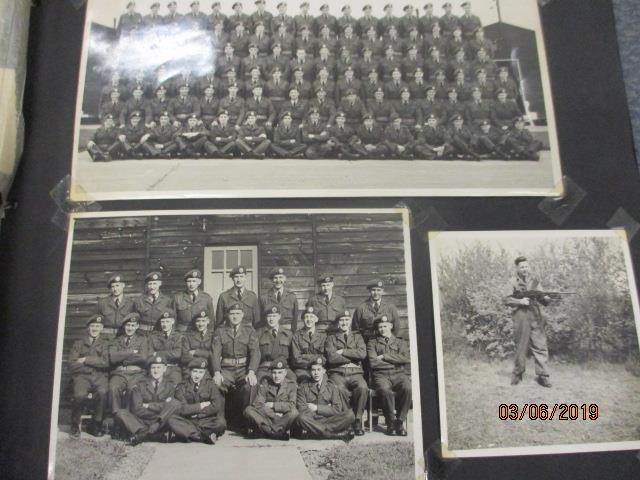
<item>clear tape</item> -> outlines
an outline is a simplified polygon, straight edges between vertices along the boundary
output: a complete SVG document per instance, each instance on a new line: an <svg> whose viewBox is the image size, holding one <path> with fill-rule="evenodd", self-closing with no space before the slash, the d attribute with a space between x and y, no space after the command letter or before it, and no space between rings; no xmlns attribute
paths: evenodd
<svg viewBox="0 0 640 480"><path fill-rule="evenodd" d="M49 193L50 196L58 207L51 219L54 224L66 232L69 226L69 214L84 212L93 212L100 211L102 208L99 203L92 201L75 202L70 199L71 179L70 175L65 175ZM84 199L89 196L84 189L78 185L73 184L74 190L82 194Z"/></svg>
<svg viewBox="0 0 640 480"><path fill-rule="evenodd" d="M564 224L587 195L586 191L582 188L568 176L563 176L564 194L558 197L549 197L542 200L538 205L539 210L541 211L557 225L560 226Z"/></svg>
<svg viewBox="0 0 640 480"><path fill-rule="evenodd" d="M640 223L623 208L621 206L608 221L607 226L612 229L625 229L627 236L627 240L630 242L637 234L640 229Z"/></svg>

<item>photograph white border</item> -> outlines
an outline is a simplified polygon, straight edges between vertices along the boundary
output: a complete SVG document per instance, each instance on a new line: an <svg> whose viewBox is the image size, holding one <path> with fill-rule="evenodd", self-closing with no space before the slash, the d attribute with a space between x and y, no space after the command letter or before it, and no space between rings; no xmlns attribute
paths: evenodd
<svg viewBox="0 0 640 480"><path fill-rule="evenodd" d="M640 449L640 440L633 441L535 446L449 450L448 445L448 432L444 366L442 340L440 301L438 274L438 249L436 241L440 242L444 241L471 238L482 240L508 239L525 235L532 237L549 238L585 237L590 238L619 238L624 257L638 339L640 344L640 310L633 266L627 236L625 230L507 230L503 231L467 231L429 232L429 244L434 316L434 323L438 386L438 398L441 441L443 458L494 457L610 451Z"/></svg>
<svg viewBox="0 0 640 480"><path fill-rule="evenodd" d="M76 220L87 219L144 216L217 215L250 215L255 214L266 215L325 214L400 214L403 224L404 254L409 336L411 362L413 433L415 478L419 479L426 478L426 461L423 446L418 350L417 343L417 329L413 288L413 280L410 231L410 211L406 208L376 209L214 209L164 210L143 210L75 213L70 215L63 274L56 347L49 445L48 478L53 480L55 471L56 448L62 365L62 359L69 280L73 241Z"/></svg>
<svg viewBox="0 0 640 480"><path fill-rule="evenodd" d="M275 176L266 179L248 175L237 182L242 172L251 171L252 160L241 159L223 160L179 160L186 169L206 162L215 162L206 166L212 171L217 169L221 176L211 176L211 188L204 190L190 189L187 185L176 190L150 190L92 191L86 188L78 174L78 156L82 107L85 85L92 6L103 0L87 0L77 90L72 151L70 198L74 201L97 201L154 199L227 198L260 198L377 197L426 196L511 197L562 196L564 192L561 167L561 159L546 49L539 8L534 27L546 115L551 159L544 171L545 176L551 176L551 184L547 186L526 186L530 170L542 170L542 160L536 162L514 161L444 161L422 160L308 160L264 159L257 162L270 162L273 171L295 170L294 174L288 173L287 178L294 177L295 181ZM466 176L472 178L482 175L490 178L506 170L515 170L509 174L511 181L524 184L494 187L488 184L469 187L443 184L456 177ZM452 168L457 171L446 178L432 180L438 167ZM373 185L359 186L369 175L379 179ZM311 167L314 171L313 188L305 188ZM279 188L265 188L264 185L283 185ZM422 2L410 1L415 5L422 9ZM169 164L173 160L158 160ZM323 175L317 175L320 165ZM406 163L407 168L397 168ZM317 188L318 183L327 187ZM537 4L537 0L525 0ZM235 182L238 186L229 188ZM414 184L406 185L411 180Z"/></svg>

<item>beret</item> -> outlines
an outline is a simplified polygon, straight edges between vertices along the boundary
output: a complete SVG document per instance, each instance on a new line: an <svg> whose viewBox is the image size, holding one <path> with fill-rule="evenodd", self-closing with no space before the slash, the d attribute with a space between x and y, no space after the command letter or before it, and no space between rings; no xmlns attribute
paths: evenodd
<svg viewBox="0 0 640 480"><path fill-rule="evenodd" d="M323 4L322 6L321 4L320 10L328 9L329 7L329 5L327 4Z"/></svg>
<svg viewBox="0 0 640 480"><path fill-rule="evenodd" d="M166 365L166 360L164 356L160 355L155 355L157 356L152 356L148 361L148 366L150 366L154 364L162 364Z"/></svg>
<svg viewBox="0 0 640 480"><path fill-rule="evenodd" d="M471 5L470 2L466 1L462 3L461 6L462 7L469 6Z"/></svg>
<svg viewBox="0 0 640 480"><path fill-rule="evenodd" d="M367 289L379 288L383 288L384 287L384 283L382 280L378 279L374 280L367 285Z"/></svg>
<svg viewBox="0 0 640 480"><path fill-rule="evenodd" d="M220 6L220 2L216 1L217 2L213 2L211 9L212 7L212 9L218 6Z"/></svg>
<svg viewBox="0 0 640 480"><path fill-rule="evenodd" d="M318 284L327 283L333 282L333 276L331 275L321 275L318 279ZM343 112L338 112L337 116L345 116Z"/></svg>
<svg viewBox="0 0 640 480"><path fill-rule="evenodd" d="M393 111L390 116L391 121L402 118L400 116L397 112Z"/></svg>
<svg viewBox="0 0 640 480"><path fill-rule="evenodd" d="M169 7L178 5L177 4L177 2L175 1L171 1L166 5Z"/></svg>
<svg viewBox="0 0 640 480"><path fill-rule="evenodd" d="M447 92L447 93L451 94L449 93L457 93L457 89L452 87L448 89Z"/></svg>
<svg viewBox="0 0 640 480"><path fill-rule="evenodd" d="M228 110L222 109L224 110L220 110L218 113L219 116L224 114L225 115L229 115L229 114Z"/></svg>
<svg viewBox="0 0 640 480"><path fill-rule="evenodd" d="M292 117L292 115L291 111L290 111L286 110L288 111L283 111L280 116L280 119L282 119L287 116Z"/></svg>
<svg viewBox="0 0 640 480"><path fill-rule="evenodd" d="M131 1L127 3L126 8L129 8L131 6L135 6L135 2Z"/></svg>
<svg viewBox="0 0 640 480"><path fill-rule="evenodd" d="M280 369L287 369L288 367L287 360L284 358L279 358L275 360L274 360L271 365L271 370Z"/></svg>
<svg viewBox="0 0 640 480"><path fill-rule="evenodd" d="M145 278L145 282L155 281L162 280L162 273L157 271L152 271L147 274Z"/></svg>
<svg viewBox="0 0 640 480"><path fill-rule="evenodd" d="M104 319L102 315L98 314L91 316L86 323L87 326L91 324L103 324Z"/></svg>
<svg viewBox="0 0 640 480"><path fill-rule="evenodd" d="M195 1L192 1L190 4L191 7L195 6L193 5L198 5L199 7L200 3L198 0Z"/></svg>
<svg viewBox="0 0 640 480"><path fill-rule="evenodd" d="M202 278L202 273L197 269L192 269L185 274L184 277L185 280L191 278Z"/></svg>
<svg viewBox="0 0 640 480"><path fill-rule="evenodd" d="M423 9L426 10L430 8L433 8L433 4L432 3L428 3L424 5Z"/></svg>
<svg viewBox="0 0 640 480"><path fill-rule="evenodd" d="M413 8L411 5L406 5L403 7L403 11L405 11L405 12Z"/></svg>
<svg viewBox="0 0 640 480"><path fill-rule="evenodd" d="M194 358L189 362L188 367L190 369L206 369L208 363L206 359L200 358Z"/></svg>
<svg viewBox="0 0 640 480"><path fill-rule="evenodd" d="M226 311L227 313L233 311L243 311L243 310L242 306L238 303L234 303L226 308Z"/></svg>
<svg viewBox="0 0 640 480"><path fill-rule="evenodd" d="M381 315L383 316L377 317L374 321L374 326L376 326L380 324L381 323L392 323L386 315Z"/></svg>
<svg viewBox="0 0 640 480"><path fill-rule="evenodd" d="M279 7L284 6L288 5L284 2L281 2L277 4L277 8L281 8Z"/></svg>
<svg viewBox="0 0 640 480"><path fill-rule="evenodd" d="M204 310L203 310L194 314L192 320L194 321L200 318L204 318L208 319L208 313Z"/></svg>
<svg viewBox="0 0 640 480"><path fill-rule="evenodd" d="M385 11L392 8L393 5L389 3L387 4L385 4L383 10L385 10Z"/></svg>
<svg viewBox="0 0 640 480"><path fill-rule="evenodd" d="M122 323L123 325L130 322L137 323L138 323L140 319L140 315L139 314L135 312L131 312L124 317Z"/></svg>
<svg viewBox="0 0 640 480"><path fill-rule="evenodd" d="M301 9L303 7L309 7L309 2L304 1L304 3L303 1L300 5Z"/></svg>
<svg viewBox="0 0 640 480"><path fill-rule="evenodd" d="M520 256L516 258L514 262L516 266L517 265L523 262L528 261L527 257L523 256Z"/></svg>
<svg viewBox="0 0 640 480"><path fill-rule="evenodd" d="M489 126L491 125L489 121L485 119L486 120L482 120L480 124L482 126Z"/></svg>
<svg viewBox="0 0 640 480"><path fill-rule="evenodd" d="M175 319L175 312L172 310L174 309L166 308L164 310L163 308L161 315L160 320L165 319L172 318L170 319Z"/></svg>
<svg viewBox="0 0 640 480"><path fill-rule="evenodd" d="M333 281L333 277L325 277L325 280L319 280L319 283L326 283L331 282ZM344 112L340 111L336 113L336 118L340 117L342 118L346 118L346 116ZM331 280L326 280L326 279L330 279Z"/></svg>
<svg viewBox="0 0 640 480"><path fill-rule="evenodd" d="M363 115L363 120L373 120L374 117L373 116L371 113L365 113L367 114Z"/></svg>
<svg viewBox="0 0 640 480"><path fill-rule="evenodd" d="M263 313L266 315L273 314L281 314L279 306L275 305L271 305L273 306L267 306L264 311Z"/></svg>
<svg viewBox="0 0 640 480"><path fill-rule="evenodd" d="M463 118L462 116L458 114L459 115L454 115L451 119L452 122L456 121L460 121L464 119Z"/></svg>
<svg viewBox="0 0 640 480"><path fill-rule="evenodd" d="M256 112L252 110L251 110L246 113L247 117L256 116ZM240 273L244 273L242 272L237 272Z"/></svg>
<svg viewBox="0 0 640 480"><path fill-rule="evenodd" d="M435 116L432 112L432 114L430 114L427 116L427 120L432 119L437 119L436 114Z"/></svg>
<svg viewBox="0 0 640 480"><path fill-rule="evenodd" d="M197 113L192 113L194 114L191 114L189 118L192 119L198 119L199 117Z"/></svg>
<svg viewBox="0 0 640 480"><path fill-rule="evenodd" d="M155 2L150 5L151 10L152 9L154 8L158 8L160 7L160 3L159 2Z"/></svg>
<svg viewBox="0 0 640 480"><path fill-rule="evenodd" d="M310 364L310 368L311 367L314 365L319 365L324 366L326 363L325 357L319 356L315 358L314 358Z"/></svg>
<svg viewBox="0 0 640 480"><path fill-rule="evenodd" d="M274 268L270 273L270 274L269 278L272 279L277 275L284 275L285 273L284 269L281 267L276 267L278 268Z"/></svg>
<svg viewBox="0 0 640 480"><path fill-rule="evenodd" d="M442 8L450 7L452 6L451 2L445 2L442 6Z"/></svg>
<svg viewBox="0 0 640 480"><path fill-rule="evenodd" d="M346 317L350 318L352 317L351 313L347 310L341 312L336 316L335 320L337 321L341 319L342 318L346 318Z"/></svg>
<svg viewBox="0 0 640 480"><path fill-rule="evenodd" d="M239 265L234 268L231 271L229 275L231 277L232 277L239 274L246 274L246 270L244 266ZM247 113L251 113L253 112L249 112Z"/></svg>
<svg viewBox="0 0 640 480"><path fill-rule="evenodd" d="M110 286L114 283L124 283L124 279L123 278L120 274L114 274L109 278L108 282L108 286Z"/></svg>
<svg viewBox="0 0 640 480"><path fill-rule="evenodd" d="M240 2L236 2L232 5L232 9L233 7L234 9L238 6L242 6L242 3Z"/></svg>
<svg viewBox="0 0 640 480"><path fill-rule="evenodd" d="M362 11L371 10L372 8L373 7L369 4L367 4L362 7Z"/></svg>
<svg viewBox="0 0 640 480"><path fill-rule="evenodd" d="M311 314L317 317L314 307L310 306L307 306L302 312L302 317L303 319L306 314Z"/></svg>

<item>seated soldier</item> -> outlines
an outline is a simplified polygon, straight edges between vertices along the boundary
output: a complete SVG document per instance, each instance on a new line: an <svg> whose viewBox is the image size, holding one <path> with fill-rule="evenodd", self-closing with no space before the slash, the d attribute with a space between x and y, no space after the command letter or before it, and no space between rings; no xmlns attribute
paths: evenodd
<svg viewBox="0 0 640 480"><path fill-rule="evenodd" d="M418 46L414 43L409 45L407 55L402 62L402 70L405 78L407 82L413 82L415 75L415 71L419 69L422 73L424 66L424 62L422 57L418 55Z"/></svg>
<svg viewBox="0 0 640 480"><path fill-rule="evenodd" d="M246 81L251 78L251 73L254 68L257 68L259 73L263 70L264 66L264 61L263 57L258 57L258 45L254 43L249 43L249 54L241 60L241 70L243 73L243 80Z"/></svg>
<svg viewBox="0 0 640 480"><path fill-rule="evenodd" d="M254 93L253 88L259 86L264 87L264 81L261 77L261 72L258 67L254 67L250 72L249 77L247 81L243 82L242 87L241 93L245 98L246 109L256 109L249 107L248 102L252 97Z"/></svg>
<svg viewBox="0 0 640 480"><path fill-rule="evenodd" d="M100 336L104 325L104 319L102 315L93 315L87 322L87 336L76 341L72 346L69 357L69 368L72 378L73 394L70 435L79 438L81 417L85 406L88 402L92 404L92 424L89 431L95 436L99 437L103 436L103 427L104 411L107 404L108 382L108 342Z"/></svg>
<svg viewBox="0 0 640 480"><path fill-rule="evenodd" d="M282 328L280 324L281 316L281 308L276 305L267 305L264 311L264 315L266 319L266 325L257 330L258 341L260 352L260 365L257 372L258 383L265 377L270 375L270 369L276 359L288 358L293 336L293 332L288 328ZM287 375L288 381L296 382L296 377L292 370L288 370Z"/></svg>
<svg viewBox="0 0 640 480"><path fill-rule="evenodd" d="M310 81L314 78L315 66L313 60L312 55L307 56L307 52L304 45L298 44L296 51L296 56L289 63L289 71L294 72L299 69L301 73L301 77L305 81ZM289 78L293 83L294 79Z"/></svg>
<svg viewBox="0 0 640 480"><path fill-rule="evenodd" d="M229 120L230 124L238 131L244 121L245 109L245 101L238 96L238 85L234 83L228 85L228 95L220 101L220 109L228 112Z"/></svg>
<svg viewBox="0 0 640 480"><path fill-rule="evenodd" d="M311 379L298 387L296 403L299 414L294 423L296 432L300 438L335 439L350 441L354 436L353 426L355 419L353 411L345 404L339 387L329 381L326 375L325 365L326 361L323 356L317 356L310 361L309 374Z"/></svg>
<svg viewBox="0 0 640 480"><path fill-rule="evenodd" d="M498 90L497 97L498 101L492 104L491 114L491 118L493 125L505 133L513 127L515 120L521 117L521 113L519 108L514 100L508 100L506 90Z"/></svg>
<svg viewBox="0 0 640 480"><path fill-rule="evenodd" d="M291 111L284 111L277 126L274 130L274 136L271 148L275 155L282 158L304 158L304 152L307 148L305 144L301 142L300 130L299 126L293 124L292 119Z"/></svg>
<svg viewBox="0 0 640 480"><path fill-rule="evenodd" d="M244 414L248 425L247 436L251 438L263 437L288 441L290 437L289 431L291 426L298 414L296 407L297 383L287 378L288 374L287 361L283 358L272 361L270 368L270 375L263 376L258 387L256 396L251 405L246 407Z"/></svg>
<svg viewBox="0 0 640 480"><path fill-rule="evenodd" d="M426 98L427 92L430 87L424 80L424 72L422 68L418 67L412 74L412 80L406 85L409 89L412 98L420 102L422 100ZM435 88L434 93L435 95Z"/></svg>
<svg viewBox="0 0 640 480"><path fill-rule="evenodd" d="M267 137L265 128L256 124L256 113L253 111L248 111L245 124L239 129L236 144L243 154L246 156L257 158L265 158L265 154L272 142Z"/></svg>
<svg viewBox="0 0 640 480"><path fill-rule="evenodd" d="M143 156L152 154L154 151L147 142L150 139L150 135L142 122L142 118L139 112L133 112L129 119L129 123L120 129L118 137L118 147L112 150L112 155L121 158L143 158Z"/></svg>
<svg viewBox="0 0 640 480"><path fill-rule="evenodd" d="M393 102L393 107L394 111L400 118L402 124L413 131L420 130L423 122L422 117L422 113L419 102L413 101L410 97L410 93L409 88L405 87L401 90L400 99Z"/></svg>
<svg viewBox="0 0 640 480"><path fill-rule="evenodd" d="M382 128L374 122L373 116L368 113L363 116L364 124L356 128L355 140L352 144L352 148L365 158L382 158L390 152L384 142L384 137Z"/></svg>
<svg viewBox="0 0 640 480"><path fill-rule="evenodd" d="M480 124L475 134L473 146L475 150L480 156L481 158L500 159L508 159L510 155L509 154L504 146L504 134L492 126L488 120L484 120Z"/></svg>
<svg viewBox="0 0 640 480"><path fill-rule="evenodd" d="M353 428L356 435L361 436L365 434L362 425L362 419L368 396L368 387L363 375L362 361L366 358L366 345L362 336L358 333L351 330L351 312L346 310L338 315L335 320L338 328L337 332L328 337L325 346L329 371L329 379L341 389L344 397L351 406L355 416Z"/></svg>
<svg viewBox="0 0 640 480"><path fill-rule="evenodd" d="M472 90L472 100L467 103L465 119L470 128L477 128L486 121L490 121L491 117L491 106L489 102L483 100L481 89L477 86L474 86Z"/></svg>
<svg viewBox="0 0 640 480"><path fill-rule="evenodd" d="M346 123L355 129L361 124L366 113L366 108L362 100L358 97L355 89L350 89L345 92L346 97L340 101L339 109L344 113L345 117Z"/></svg>
<svg viewBox="0 0 640 480"><path fill-rule="evenodd" d="M316 331L316 326L318 319L314 307L306 307L302 314L304 325L302 329L297 330L293 337L291 347L291 361L296 376L299 383L309 380L309 367L312 361L320 355L324 355L325 349L326 333Z"/></svg>
<svg viewBox="0 0 640 480"><path fill-rule="evenodd" d="M229 112L226 110L221 110L218 115L217 122L212 123L211 127L207 136L207 140L204 144L204 149L208 156L215 158L232 158L234 153L237 149L235 141L237 132L233 125L229 124Z"/></svg>
<svg viewBox="0 0 640 480"><path fill-rule="evenodd" d="M379 87L374 93L374 98L366 101L366 103L368 112L373 116L375 121L384 128L388 125L394 110L391 102L385 99L385 94L382 87Z"/></svg>
<svg viewBox="0 0 640 480"><path fill-rule="evenodd" d="M471 159L475 160L479 160L480 158L473 148L474 138L473 134L464 124L464 118L460 115L455 115L452 120L452 125L449 131L449 135L450 143L453 149L452 154L457 158L467 160Z"/></svg>
<svg viewBox="0 0 640 480"><path fill-rule="evenodd" d="M316 109L319 113L319 120L326 128L330 127L334 120L336 111L334 102L328 92L322 88L321 83L317 84L321 86L316 92L316 98L309 102L309 110Z"/></svg>
<svg viewBox="0 0 640 480"><path fill-rule="evenodd" d="M151 353L149 347L147 337L138 333L140 314L133 312L123 318L123 334L117 338L109 347L109 363L111 370L109 381L109 388L112 412L115 413L122 408L122 398L136 383L144 378L144 369L147 365L147 360Z"/></svg>
<svg viewBox="0 0 640 480"><path fill-rule="evenodd" d="M279 66L275 65L271 72L271 79L265 83L264 90L265 97L269 98L274 107L277 112L281 111L280 107L284 102L289 93L289 83L282 78L283 73Z"/></svg>
<svg viewBox="0 0 640 480"><path fill-rule="evenodd" d="M400 320L397 308L393 303L384 300L384 281L377 279L368 284L369 297L357 307L353 314L352 323L352 327L354 331L359 331L366 341L376 335L375 319L382 315L386 315L393 324L393 334L398 335L400 331Z"/></svg>
<svg viewBox="0 0 640 480"><path fill-rule="evenodd" d="M261 127L264 127L266 131L271 132L276 115L274 107L271 101L263 96L263 86L260 82L260 84L253 85L252 92L252 97L245 100L245 105L247 109L255 112L256 116L256 124Z"/></svg>
<svg viewBox="0 0 640 480"><path fill-rule="evenodd" d="M183 378L188 378L189 374L189 365L194 361L209 361L213 347L213 326L206 310L195 313L192 323L192 330L188 330L182 337L181 357L182 373Z"/></svg>
<svg viewBox="0 0 640 480"><path fill-rule="evenodd" d="M286 84L290 74L289 69L288 65L289 65L290 58L286 56L282 55L282 47L280 43L277 42L272 45L271 49L272 53L266 58L265 63L265 71L273 73L276 68L281 72L282 79Z"/></svg>
<svg viewBox="0 0 640 480"><path fill-rule="evenodd" d="M193 113L189 118L185 126L179 129L176 134L176 140L179 150L179 155L183 157L200 157L204 152L204 145L207 140L208 130L200 123L197 115Z"/></svg>
<svg viewBox="0 0 640 480"><path fill-rule="evenodd" d="M298 92L300 98L306 101L310 100L312 95L313 88L311 82L305 79L302 67L298 66L293 70L290 86L290 89L295 88Z"/></svg>
<svg viewBox="0 0 640 480"><path fill-rule="evenodd" d="M168 112L163 112L159 118L159 124L149 130L149 138L147 144L150 148L151 156L155 158L168 158L178 149L178 145L175 140L178 129L171 124L169 114Z"/></svg>
<svg viewBox="0 0 640 480"><path fill-rule="evenodd" d="M291 113L292 119L295 125L300 125L306 118L308 106L307 100L301 98L298 90L295 86L291 86L289 93L289 100L288 100L281 104L281 112L288 111Z"/></svg>
<svg viewBox="0 0 640 480"><path fill-rule="evenodd" d="M449 142L448 132L444 128L440 126L436 115L432 113L427 116L426 123L423 127L422 131L417 135L416 142L414 148L415 158L426 159L430 160L437 159L443 160L449 158L452 152L452 148Z"/></svg>
<svg viewBox="0 0 640 480"><path fill-rule="evenodd" d="M313 159L319 158L325 153L324 143L329 139L329 134L325 124L320 121L320 111L316 108L311 108L309 112L309 116L306 122L303 123L301 130L302 141L307 147L305 154L306 158Z"/></svg>
<svg viewBox="0 0 640 480"><path fill-rule="evenodd" d="M402 81L402 74L400 68L394 68L391 74L391 78L385 85L385 97L389 100L400 100L401 96L401 92L407 87L404 81Z"/></svg>
<svg viewBox="0 0 640 480"><path fill-rule="evenodd" d="M408 127L402 124L402 118L394 111L391 116L392 123L386 127L384 134L386 144L392 156L399 158L412 158L412 154L415 144L415 140Z"/></svg>
<svg viewBox="0 0 640 480"><path fill-rule="evenodd" d="M333 81L336 69L336 63L334 58L330 54L328 46L325 44L321 44L319 48L319 55L315 62L315 72L318 78L314 83L314 90L322 87L330 93L330 98L335 99L335 84ZM319 81L323 84L318 85Z"/></svg>
<svg viewBox="0 0 640 480"><path fill-rule="evenodd" d="M207 371L207 361L203 359L193 359L188 366L190 374L187 380L177 386L174 396L181 405L177 415L171 416L167 422L168 427L181 441L190 442L201 442L213 445L226 429L226 422L224 416L225 406L223 397L218 388L211 377L206 375Z"/></svg>
<svg viewBox="0 0 640 480"><path fill-rule="evenodd" d="M346 117L344 112L340 111L336 113L335 124L329 128L329 138L325 145L327 149L325 154L328 156L334 156L338 158L355 159L360 157L360 155L352 149L351 144L354 134L353 129L346 124Z"/></svg>
<svg viewBox="0 0 640 480"><path fill-rule="evenodd" d="M478 69L475 73L476 80L473 84L473 87L478 87L481 91L483 99L495 99L499 89L496 84L492 81L487 79L487 75L485 69ZM513 98L515 100L515 94Z"/></svg>
<svg viewBox="0 0 640 480"><path fill-rule="evenodd" d="M168 110L171 119L175 127L180 127L187 123L187 120L194 115L199 116L200 112L200 105L198 100L194 97L190 95L190 88L188 84L184 84L179 87L179 95L170 101Z"/></svg>
<svg viewBox="0 0 640 480"><path fill-rule="evenodd" d="M134 446L146 440L155 438L166 430L168 419L179 412L181 404L174 397L176 385L165 376L166 368L166 361L160 356L155 356L149 362L149 375L142 378L132 387L129 409L118 409L115 413L115 420L130 436L129 443Z"/></svg>
<svg viewBox="0 0 640 480"><path fill-rule="evenodd" d="M102 126L97 128L93 134L91 139L87 144L87 151L94 162L104 162L112 160L114 151L119 148L119 143L118 138L119 132L115 125L113 116L108 114L103 117Z"/></svg>
<svg viewBox="0 0 640 480"><path fill-rule="evenodd" d="M99 118L102 123L106 115L110 115L114 118L119 118L121 113L125 106L123 102L120 101L120 93L117 89L110 92L110 99L104 102L100 105L99 112Z"/></svg>
<svg viewBox="0 0 640 480"><path fill-rule="evenodd" d="M219 100L214 96L215 88L213 84L209 84L204 89L204 95L200 102L200 111L201 115L200 120L206 125L210 125L213 121L217 119L217 115L219 111Z"/></svg>
<svg viewBox="0 0 640 480"><path fill-rule="evenodd" d="M253 390L257 384L256 372L260 361L260 353L257 334L251 325L243 323L244 312L239 302L229 306L226 312L228 323L218 328L214 336L212 358L215 385L222 391L228 404L230 415L226 416L229 425L238 422L243 411L249 405Z"/></svg>
<svg viewBox="0 0 640 480"><path fill-rule="evenodd" d="M535 139L531 133L525 128L525 122L523 117L517 117L514 122L514 128L506 135L504 146L512 151L516 159L525 160L539 160L539 151L544 149L544 144L540 141Z"/></svg>
<svg viewBox="0 0 640 480"><path fill-rule="evenodd" d="M120 113L119 121L121 126L126 125L127 121L134 112L139 112L142 118L143 125L152 120L148 101L143 96L142 88L136 88L133 92L133 97L126 101L123 108Z"/></svg>
<svg viewBox="0 0 640 480"><path fill-rule="evenodd" d="M364 101L368 103L375 98L375 93L380 89L384 94L384 85L382 81L380 81L378 72L376 68L371 68L367 73L368 78L362 82L361 90L361 94Z"/></svg>
<svg viewBox="0 0 640 480"><path fill-rule="evenodd" d="M372 372L372 387L375 391L376 395L381 401L387 428L387 435L407 436L407 432L404 425L412 399L412 388L410 375L406 373L406 367L410 362L409 347L405 341L394 336L392 332L393 325L388 316L384 315L375 320L378 335L367 342L367 355L369 366Z"/></svg>
<svg viewBox="0 0 640 480"><path fill-rule="evenodd" d="M177 385L182 381L182 373L180 365L182 354L182 334L176 331L174 313L172 309L168 309L162 315L159 321L160 327L160 331L153 331L149 336L149 347L153 356L160 356L165 359L167 368L165 374L165 378Z"/></svg>
<svg viewBox="0 0 640 480"><path fill-rule="evenodd" d="M509 68L507 67L500 67L498 71L498 78L495 83L495 88L498 90L505 90L507 93L507 99L515 100L519 94L519 89L515 81L510 77Z"/></svg>

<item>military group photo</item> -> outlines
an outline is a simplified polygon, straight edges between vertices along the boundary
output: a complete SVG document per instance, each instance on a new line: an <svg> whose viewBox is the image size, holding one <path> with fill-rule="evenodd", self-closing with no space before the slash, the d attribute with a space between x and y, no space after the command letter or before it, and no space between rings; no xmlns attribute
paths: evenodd
<svg viewBox="0 0 640 480"><path fill-rule="evenodd" d="M640 444L640 407L623 399L636 397L640 392L639 314L637 293L626 236L620 231L443 232L431 234L430 245L436 323L440 331L436 340L438 364L441 436L453 456L471 456L561 453L602 449L636 449Z"/></svg>
<svg viewBox="0 0 640 480"><path fill-rule="evenodd" d="M58 463L63 453L73 461L82 442L111 441L133 448L141 444L163 446L162 457L181 454L187 444L256 448L291 444L322 451L335 448L350 456L349 449L378 448L394 451L397 458L383 468L401 472L396 478L412 478L418 459L414 453L415 442L421 445L417 386L414 330L407 283L403 215L402 211L377 214L287 214L132 216L77 219L73 234L62 346L58 420ZM307 478L319 478L307 464ZM230 462L244 462L246 453Z"/></svg>

